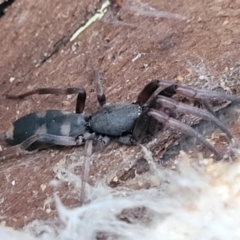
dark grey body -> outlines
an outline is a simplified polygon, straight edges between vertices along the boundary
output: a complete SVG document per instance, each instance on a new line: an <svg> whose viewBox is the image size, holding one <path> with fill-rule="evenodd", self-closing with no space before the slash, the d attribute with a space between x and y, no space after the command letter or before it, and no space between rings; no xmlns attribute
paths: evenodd
<svg viewBox="0 0 240 240"><path fill-rule="evenodd" d="M137 120L142 112L142 108L139 105L135 104L117 104L115 105L109 106L105 106L92 115L89 121L89 126L91 130L99 134L103 134L105 135L117 137L122 135L126 133L131 133Z"/></svg>
<svg viewBox="0 0 240 240"><path fill-rule="evenodd" d="M86 126L86 122L84 116L81 114L70 113L57 110L48 110L39 112L31 113L22 117L13 123L12 133L10 128L6 135L6 142L11 145L19 144L28 138L36 134L50 134L60 136L76 136L84 134L87 131Z"/></svg>
<svg viewBox="0 0 240 240"><path fill-rule="evenodd" d="M12 145L16 145L21 143L33 136L41 136L44 138L40 138L33 143L26 149L30 150L38 148L45 148L54 145L80 145L86 141L86 138L96 136L93 134L97 134L96 139L100 138L102 142L107 141L100 137L104 135L108 137L109 141L111 137L121 137L127 135L131 135L137 120L142 112L142 107L136 104L116 104L118 105L106 106L103 107L88 118L81 114L70 113L57 110L50 110L37 112L26 115L16 120L5 134L6 138L5 139L8 144ZM73 137L63 143L58 139L54 138L54 136L58 136ZM82 137L81 142L75 141L74 137L78 137Z"/></svg>

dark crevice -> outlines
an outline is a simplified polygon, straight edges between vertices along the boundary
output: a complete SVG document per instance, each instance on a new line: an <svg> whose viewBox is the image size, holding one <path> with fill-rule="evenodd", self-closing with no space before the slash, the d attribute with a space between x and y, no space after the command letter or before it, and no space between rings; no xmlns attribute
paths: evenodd
<svg viewBox="0 0 240 240"><path fill-rule="evenodd" d="M5 14L5 9L10 6L11 6L11 4L16 0L6 0L8 1L4 1L4 2L0 4L0 18L4 16Z"/></svg>

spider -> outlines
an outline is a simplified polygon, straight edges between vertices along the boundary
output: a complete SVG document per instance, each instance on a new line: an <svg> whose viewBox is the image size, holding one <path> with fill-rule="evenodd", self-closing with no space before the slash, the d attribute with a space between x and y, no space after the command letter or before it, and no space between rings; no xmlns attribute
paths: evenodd
<svg viewBox="0 0 240 240"><path fill-rule="evenodd" d="M7 94L7 98L14 99L21 99L34 94L78 94L75 113L60 111L62 110L49 110L31 113L22 117L15 121L9 129L1 135L1 139L12 146L0 152L0 159L12 154L17 155L28 150L41 148L52 145L73 146L83 145L88 141L92 140L97 145L104 148L112 138L124 144L133 144L143 143L147 141L165 126L175 129L196 138L215 155L217 160L223 158L212 145L199 133L191 127L178 120L177 119L177 113L190 114L213 122L225 133L228 140L232 140L232 136L226 127L216 118L209 102L211 100L226 100L240 103L240 98L221 92L206 90L202 90L181 85L164 80L153 80L145 86L139 94L135 103L129 104L122 104L106 105L106 98L104 94L100 79L99 72L95 70L95 75L94 79L98 103L102 107L91 115L83 113L85 105L86 96L86 92L84 88L69 88L65 89L57 88L40 88L18 95ZM174 100L174 95L179 95L189 99L196 100L204 105L206 109L200 108Z"/></svg>

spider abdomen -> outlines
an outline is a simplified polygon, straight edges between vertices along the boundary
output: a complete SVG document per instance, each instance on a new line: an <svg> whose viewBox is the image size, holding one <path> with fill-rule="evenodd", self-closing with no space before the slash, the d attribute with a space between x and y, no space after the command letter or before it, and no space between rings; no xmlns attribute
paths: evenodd
<svg viewBox="0 0 240 240"><path fill-rule="evenodd" d="M20 143L32 136L37 134L41 135L42 134L50 134L60 136L77 136L86 133L86 122L84 116L80 114L71 113L57 110L48 110L46 111L42 111L31 113L22 117L15 121L6 133L5 132L6 138L6 142L11 145L15 145Z"/></svg>

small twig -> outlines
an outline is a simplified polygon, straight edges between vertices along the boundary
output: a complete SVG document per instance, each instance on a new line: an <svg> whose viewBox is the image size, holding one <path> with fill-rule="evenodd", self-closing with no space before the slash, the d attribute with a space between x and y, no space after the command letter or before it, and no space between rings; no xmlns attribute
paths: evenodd
<svg viewBox="0 0 240 240"><path fill-rule="evenodd" d="M61 47L66 45L68 42L72 42L73 41L87 28L93 23L100 19L104 16L107 11L110 4L109 0L107 0L103 2L100 8L95 10L94 14L83 22L73 30L72 29L71 33L65 36L62 36L54 45L51 50L44 54L37 63L35 67L39 67L61 49Z"/></svg>

